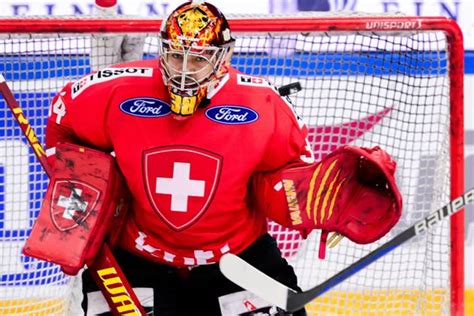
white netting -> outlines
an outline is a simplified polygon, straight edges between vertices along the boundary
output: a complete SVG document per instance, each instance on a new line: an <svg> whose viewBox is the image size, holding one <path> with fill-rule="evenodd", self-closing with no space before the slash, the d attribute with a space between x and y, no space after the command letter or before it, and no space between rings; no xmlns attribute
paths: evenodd
<svg viewBox="0 0 474 316"><path fill-rule="evenodd" d="M359 33L333 33L286 34L257 32L234 35L238 38L233 65L244 73L267 77L277 86L299 81L304 89L292 97L297 112L309 126L309 137L318 160L342 144L351 143L363 146L380 145L394 156L398 166L397 179L404 198L404 212L401 220L390 234L372 245L358 246L344 239L336 248L329 250L325 261L317 260L319 234L314 232L303 242L298 234L270 223L270 229L277 238L283 252L295 267L302 288L306 289L326 279L448 201L450 189L449 125L450 105L449 96L450 88L448 54L445 34L441 32ZM22 256L20 250L39 208L47 180L5 104L0 99L0 270L0 314L65 314L71 294L71 278L64 276L55 266ZM310 312L321 314L379 314L392 315L447 313L449 309L449 226L446 222L425 236L416 238L340 285L309 307ZM42 140L50 98L68 81L75 80L88 73L93 65L98 68L116 60L116 41L100 41L105 34L52 34L30 36L10 34L0 37L0 71L5 76L30 123ZM157 53L156 38L151 34L145 39L144 58L155 58ZM91 51L105 55L90 58Z"/></svg>

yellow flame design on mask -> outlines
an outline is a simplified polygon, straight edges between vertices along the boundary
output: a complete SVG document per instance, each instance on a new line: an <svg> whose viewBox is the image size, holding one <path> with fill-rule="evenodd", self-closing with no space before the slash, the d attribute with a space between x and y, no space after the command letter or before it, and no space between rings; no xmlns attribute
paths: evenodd
<svg viewBox="0 0 474 316"><path fill-rule="evenodd" d="M198 8L191 8L181 13L177 18L177 22L184 36L195 37L209 24L211 20L207 14Z"/></svg>

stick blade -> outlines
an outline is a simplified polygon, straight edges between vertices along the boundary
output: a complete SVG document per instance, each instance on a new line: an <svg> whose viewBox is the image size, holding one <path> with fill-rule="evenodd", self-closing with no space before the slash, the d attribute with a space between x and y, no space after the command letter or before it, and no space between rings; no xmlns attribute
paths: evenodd
<svg viewBox="0 0 474 316"><path fill-rule="evenodd" d="M293 290L280 283L257 269L239 257L229 253L223 256L219 262L220 269L224 276L244 289L249 291L260 297L269 303L277 306L285 310L286 310L287 306L288 291L294 292Z"/></svg>

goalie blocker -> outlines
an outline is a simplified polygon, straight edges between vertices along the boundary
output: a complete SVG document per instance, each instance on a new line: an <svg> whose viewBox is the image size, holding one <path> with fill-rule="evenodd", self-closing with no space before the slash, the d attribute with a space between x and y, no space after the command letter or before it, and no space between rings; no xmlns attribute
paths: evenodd
<svg viewBox="0 0 474 316"><path fill-rule="evenodd" d="M265 196L266 205L261 205L271 219L283 226L297 229L305 236L313 229L322 229L319 257L324 259L326 240L329 232L334 232L346 237L359 244L365 244L373 242L384 236L398 221L401 215L402 205L402 199L394 178L396 164L386 152L379 147L367 148L346 145L341 147L327 156L317 164L298 166L283 169L277 176L269 178L263 174L255 179L257 185L267 186L265 192L270 192L271 196Z"/></svg>
<svg viewBox="0 0 474 316"><path fill-rule="evenodd" d="M60 265L63 271L70 275L76 275L85 264L91 264L106 238L109 245L113 246L117 239L128 208L129 194L122 176L116 166L115 160L111 155L85 147L65 143L57 145L53 173L38 217L33 227L30 235L23 249L25 255L33 257Z"/></svg>

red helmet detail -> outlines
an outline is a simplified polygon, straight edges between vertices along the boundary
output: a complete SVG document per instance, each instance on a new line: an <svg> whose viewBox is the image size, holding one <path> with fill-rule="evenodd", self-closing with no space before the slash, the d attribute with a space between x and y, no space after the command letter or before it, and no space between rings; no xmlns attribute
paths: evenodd
<svg viewBox="0 0 474 316"><path fill-rule="evenodd" d="M205 2L187 2L175 9L163 23L161 29L160 51L161 55L160 63L164 80L171 97L171 109L173 113L182 116L188 116L193 114L206 96L209 85L216 85L223 76L227 73L233 46L235 41L232 37L226 18L215 6Z"/></svg>
<svg viewBox="0 0 474 316"><path fill-rule="evenodd" d="M221 47L234 42L234 40L231 36L229 25L224 15L213 5L205 2L202 3L188 2L181 5L172 12L164 23L161 30L161 38L173 42L181 43L183 41L190 40L197 46L212 46Z"/></svg>

